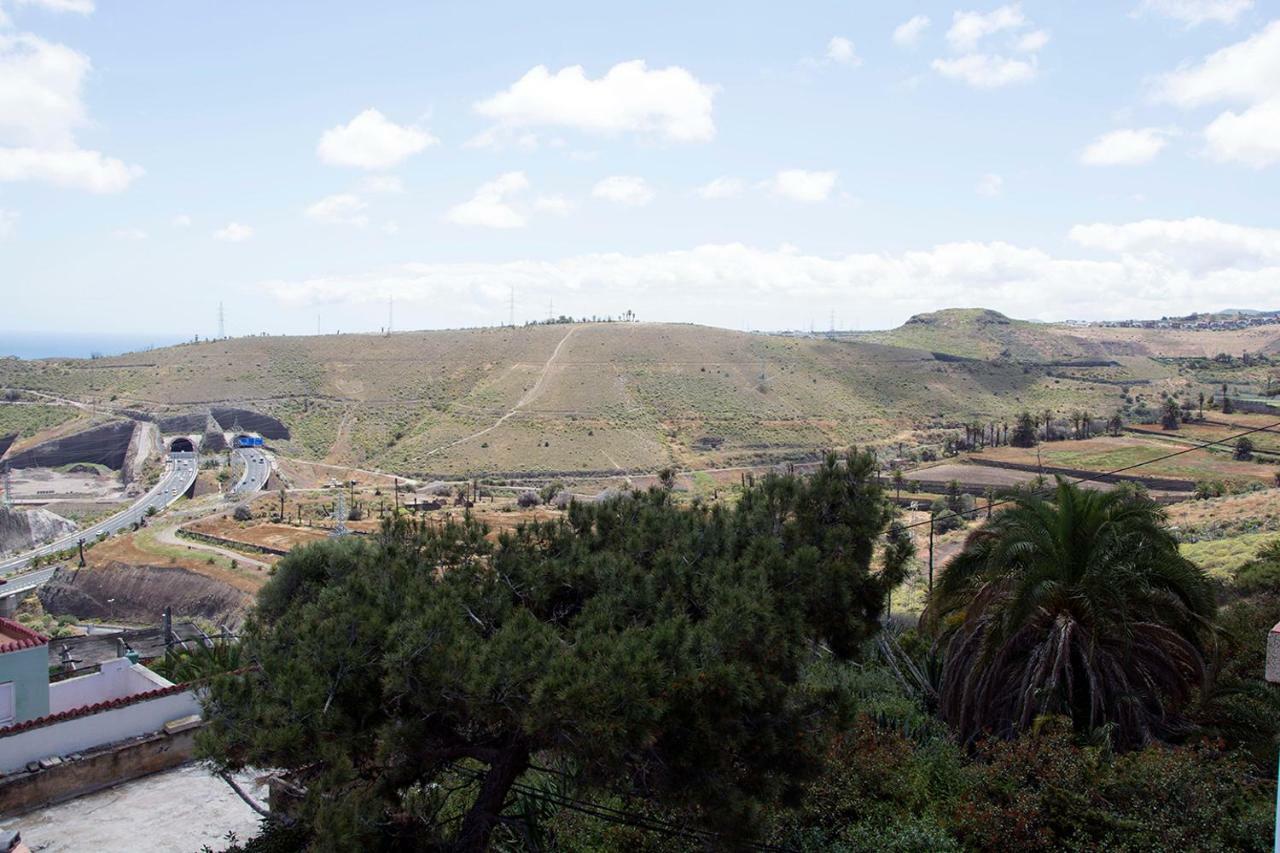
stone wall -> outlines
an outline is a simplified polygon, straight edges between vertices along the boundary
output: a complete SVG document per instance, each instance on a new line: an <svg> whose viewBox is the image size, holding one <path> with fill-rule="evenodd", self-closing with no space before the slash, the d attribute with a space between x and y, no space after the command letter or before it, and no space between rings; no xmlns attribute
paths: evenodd
<svg viewBox="0 0 1280 853"><path fill-rule="evenodd" d="M12 816L85 795L135 778L170 769L193 760L195 729L170 735L160 732L105 746L30 773L24 769L0 778L0 814Z"/></svg>

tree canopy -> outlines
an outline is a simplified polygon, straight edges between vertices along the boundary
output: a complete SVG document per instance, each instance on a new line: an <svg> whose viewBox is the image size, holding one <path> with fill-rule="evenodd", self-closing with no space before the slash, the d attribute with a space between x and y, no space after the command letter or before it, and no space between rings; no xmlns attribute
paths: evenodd
<svg viewBox="0 0 1280 853"><path fill-rule="evenodd" d="M963 740L971 741L984 734L1009 737L1029 728L1043 714L1065 714L1082 731L1109 730L1118 746L1134 746L1175 735L1186 728L1180 712L1205 680L1205 636L1216 605L1205 572L1180 556L1161 509L1144 495L1125 487L1106 492L1083 489L1060 479L1051 499L1027 493L973 534L944 574L924 615L940 632L946 655L941 687L941 712Z"/></svg>
<svg viewBox="0 0 1280 853"><path fill-rule="evenodd" d="M734 507L681 506L661 488L571 507L561 520L524 525L496 536L471 517L437 526L395 521L376 537L327 541L294 551L278 564L243 632L243 655L255 668L218 678L211 685L201 750L223 770L263 767L285 769L305 791L297 816L314 838L340 838L344 849L482 849L509 818L503 814L513 783L536 762L557 768L583 783L661 804L726 835L748 831L757 805L794 789L814 766L828 728L840 721L809 675L815 656L852 657L876 630L889 592L904 576L912 547L877 484L873 457L854 451L841 460L831 455L811 478L771 475L744 492Z"/></svg>

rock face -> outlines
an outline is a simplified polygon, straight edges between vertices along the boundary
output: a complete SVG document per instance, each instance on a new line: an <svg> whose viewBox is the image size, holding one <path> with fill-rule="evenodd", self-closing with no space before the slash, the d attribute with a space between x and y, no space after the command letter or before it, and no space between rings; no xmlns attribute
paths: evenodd
<svg viewBox="0 0 1280 853"><path fill-rule="evenodd" d="M123 469L134 434L136 425L133 421L121 420L108 423L42 443L23 451L11 455L7 461L13 468L54 467L81 462L100 464L116 470Z"/></svg>
<svg viewBox="0 0 1280 853"><path fill-rule="evenodd" d="M78 528L73 522L45 509L16 510L0 507L0 552L19 552L56 539L74 532Z"/></svg>
<svg viewBox="0 0 1280 853"><path fill-rule="evenodd" d="M288 428L278 419L252 410L237 408L214 408L211 415L227 430L239 429L244 431L255 432L269 440L287 440L291 436Z"/></svg>
<svg viewBox="0 0 1280 853"><path fill-rule="evenodd" d="M228 445L222 429L216 420L210 415L206 420L200 450L205 453L226 451Z"/></svg>
<svg viewBox="0 0 1280 853"><path fill-rule="evenodd" d="M182 568L113 563L90 569L60 568L38 593L46 612L58 616L67 615L82 619L92 618L151 624L157 622L165 606L172 607L175 618L200 618L235 629L243 622L244 614L253 600L249 594L213 579Z"/></svg>
<svg viewBox="0 0 1280 853"><path fill-rule="evenodd" d="M133 482L138 476L146 462L154 454L160 452L160 433L155 423L140 421L135 423L133 433L127 449L121 472L123 482L127 484Z"/></svg>

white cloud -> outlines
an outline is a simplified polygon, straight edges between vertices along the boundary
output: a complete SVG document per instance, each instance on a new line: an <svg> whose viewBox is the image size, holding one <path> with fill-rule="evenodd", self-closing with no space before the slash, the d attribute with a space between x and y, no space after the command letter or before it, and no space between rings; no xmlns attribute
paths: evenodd
<svg viewBox="0 0 1280 853"><path fill-rule="evenodd" d="M6 239L12 237L16 229L16 225L19 215L16 211L0 209L0 239Z"/></svg>
<svg viewBox="0 0 1280 853"><path fill-rule="evenodd" d="M252 227L235 222L230 222L225 227L214 232L214 238L226 242L242 242L251 238L254 232Z"/></svg>
<svg viewBox="0 0 1280 853"><path fill-rule="evenodd" d="M1142 128L1138 129L1122 129L1102 134L1084 149L1080 157L1081 162L1087 165L1101 166L1124 165L1140 165L1151 161L1166 146L1168 132L1157 128Z"/></svg>
<svg viewBox="0 0 1280 853"><path fill-rule="evenodd" d="M766 185L775 194L797 201L806 202L818 202L826 200L834 188L837 178L837 171L813 171L798 169L786 169L778 172Z"/></svg>
<svg viewBox="0 0 1280 853"><path fill-rule="evenodd" d="M962 81L975 88L996 88L1029 81L1035 77L1038 68L1037 53L1049 42L1049 34L1043 30L1023 31L1032 24L1022 12L1020 4L1012 3L986 13L960 11L954 12L952 24L946 34L947 43L957 55L949 58L936 58L931 64L933 69L943 76ZM1004 49L1022 54L1024 58L1013 58L990 49L989 44L999 34L1003 34Z"/></svg>
<svg viewBox="0 0 1280 853"><path fill-rule="evenodd" d="M836 36L829 41L826 54L826 58L831 62L838 64L856 67L862 65L862 60L856 53L853 43L845 37Z"/></svg>
<svg viewBox="0 0 1280 853"><path fill-rule="evenodd" d="M16 0L16 6L35 6L57 12L72 12L85 15L91 14L95 8L94 0Z"/></svg>
<svg viewBox="0 0 1280 853"><path fill-rule="evenodd" d="M461 225L497 228L518 228L526 225L526 218L509 204L509 197L528 190L529 182L523 172L515 171L502 174L494 180L480 186L471 199L450 209L447 215L448 221Z"/></svg>
<svg viewBox="0 0 1280 853"><path fill-rule="evenodd" d="M931 65L936 71L946 77L961 80L976 88L997 88L1016 83L1026 82L1034 78L1036 73L1036 64L1033 57L1030 61L987 54L970 54L952 59L935 59Z"/></svg>
<svg viewBox="0 0 1280 853"><path fill-rule="evenodd" d="M507 89L474 105L475 112L496 122L505 131L541 127L560 127L604 135L630 132L653 135L674 142L706 142L716 134L711 110L718 87L702 83L688 71L678 66L650 70L642 59L616 64L602 78L590 79L581 66L567 67L553 73L545 66L536 66Z"/></svg>
<svg viewBox="0 0 1280 853"><path fill-rule="evenodd" d="M1226 111L1213 120L1205 129L1205 137L1211 156L1221 161L1233 161L1260 168L1272 165L1280 160L1280 98L1274 98L1239 113Z"/></svg>
<svg viewBox="0 0 1280 853"><path fill-rule="evenodd" d="M398 176L392 175L369 175L359 183L359 190L366 193L377 194L403 194L405 190L402 179Z"/></svg>
<svg viewBox="0 0 1280 853"><path fill-rule="evenodd" d="M959 52L970 52L975 50L980 42L987 37L1003 31L1018 29L1029 23L1023 14L1019 3L1013 3L996 9L988 13L981 13L969 11L958 11L954 13L952 24L946 34L946 39L953 49Z"/></svg>
<svg viewBox="0 0 1280 853"><path fill-rule="evenodd" d="M367 204L355 194L343 193L328 196L308 206L304 212L309 219L324 224L337 224L363 227L368 224L368 217L366 213Z"/></svg>
<svg viewBox="0 0 1280 853"><path fill-rule="evenodd" d="M1188 66L1166 75L1159 82L1158 97L1186 109L1222 102L1244 105L1243 111L1228 110L1219 114L1203 131L1209 155L1219 161L1234 161L1261 168L1280 161L1280 43L1280 21L1273 21L1264 29L1247 39L1213 52L1197 65Z"/></svg>
<svg viewBox="0 0 1280 853"><path fill-rule="evenodd" d="M1184 67L1161 78L1158 94L1161 98L1184 108L1189 108L1219 102L1257 103L1275 96L1280 87L1280 21L1274 21L1250 38L1223 48L1209 55L1200 64Z"/></svg>
<svg viewBox="0 0 1280 853"><path fill-rule="evenodd" d="M89 122L81 94L84 79L91 67L88 57L72 49L23 32L14 35L0 35L0 181L39 181L96 192L115 192L123 189L144 172L141 168L77 146L74 131Z"/></svg>
<svg viewBox="0 0 1280 853"><path fill-rule="evenodd" d="M148 239L149 235L147 231L141 228L135 227L127 227L117 229L112 233L116 239L128 241L139 241Z"/></svg>
<svg viewBox="0 0 1280 853"><path fill-rule="evenodd" d="M902 47L914 47L918 42L921 36L930 23L930 17L919 13L896 27L892 36L894 43Z"/></svg>
<svg viewBox="0 0 1280 853"><path fill-rule="evenodd" d="M624 175L606 177L597 183L592 190L592 196L628 206L644 206L652 201L655 194L642 177Z"/></svg>
<svg viewBox="0 0 1280 853"><path fill-rule="evenodd" d="M796 306L840 303L861 305L860 326L882 327L899 322L910 314L963 300L1017 316L1045 319L1077 317L1116 318L1149 316L1203 310L1206 305L1271 304L1280 270L1280 232L1201 220L1080 227L1071 236L1083 248L1100 253L1096 258L1059 258L1039 249L1002 243L959 242L899 253L867 253L828 257L801 253L792 248L769 250L733 243L638 255L588 254L553 261L526 260L503 263L410 263L361 275L263 282L264 290L286 305L385 301L387 297L433 304L454 312L440 322L488 322L504 314L510 286L516 286L531 305L554 295L557 305L599 306L626 294L627 305L648 318L724 324L724 304L732 304L761 328L776 328L804 322ZM1188 264L1174 250L1186 243ZM1242 260L1242 246L1253 254Z"/></svg>
<svg viewBox="0 0 1280 853"><path fill-rule="evenodd" d="M1192 27L1207 22L1233 24L1241 14L1252 8L1254 0L1143 0L1140 11L1157 13L1174 19Z"/></svg>
<svg viewBox="0 0 1280 853"><path fill-rule="evenodd" d="M1019 52L1024 53L1037 53L1048 44L1050 37L1047 31L1043 30L1035 30L1020 37L1015 44L1014 49Z"/></svg>
<svg viewBox="0 0 1280 853"><path fill-rule="evenodd" d="M103 155L99 152L76 148L66 149L0 148L0 182L41 181L59 186L101 193L117 192L127 188L132 181L144 174L143 169Z"/></svg>
<svg viewBox="0 0 1280 853"><path fill-rule="evenodd" d="M985 174L979 181L975 189L978 194L988 197L994 197L1000 195L1003 190L1004 180L999 174Z"/></svg>
<svg viewBox="0 0 1280 853"><path fill-rule="evenodd" d="M534 209L539 211L548 213L559 216L566 216L571 212L574 206L573 203L562 195L539 196L534 202Z"/></svg>
<svg viewBox="0 0 1280 853"><path fill-rule="evenodd" d="M172 221L172 226L176 228L189 228L192 224L192 219L189 215L183 214L179 214L174 217Z"/></svg>
<svg viewBox="0 0 1280 853"><path fill-rule="evenodd" d="M699 187L694 191L697 196L709 200L734 198L742 194L745 189L745 184L741 179L730 176L722 176L714 179L706 184Z"/></svg>
<svg viewBox="0 0 1280 853"><path fill-rule="evenodd" d="M1069 233L1070 239L1084 247L1139 257L1150 262L1183 267L1198 274L1229 269L1255 269L1280 265L1280 230L1237 225L1201 217L1180 220L1161 220L1151 219L1117 225L1104 223L1074 226Z"/></svg>
<svg viewBox="0 0 1280 853"><path fill-rule="evenodd" d="M376 170L388 169L399 165L413 155L439 142L431 133L411 127L397 125L375 109L366 109L346 124L333 127L323 133L317 146L317 156L325 164Z"/></svg>

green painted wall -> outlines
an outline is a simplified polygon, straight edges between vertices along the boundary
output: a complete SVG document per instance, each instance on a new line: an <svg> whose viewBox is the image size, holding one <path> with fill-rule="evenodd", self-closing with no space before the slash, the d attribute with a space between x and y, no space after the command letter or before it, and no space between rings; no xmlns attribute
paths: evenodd
<svg viewBox="0 0 1280 853"><path fill-rule="evenodd" d="M40 645L31 648L0 654L0 683L14 681L15 707L15 722L21 722L49 714L48 650L46 646Z"/></svg>

